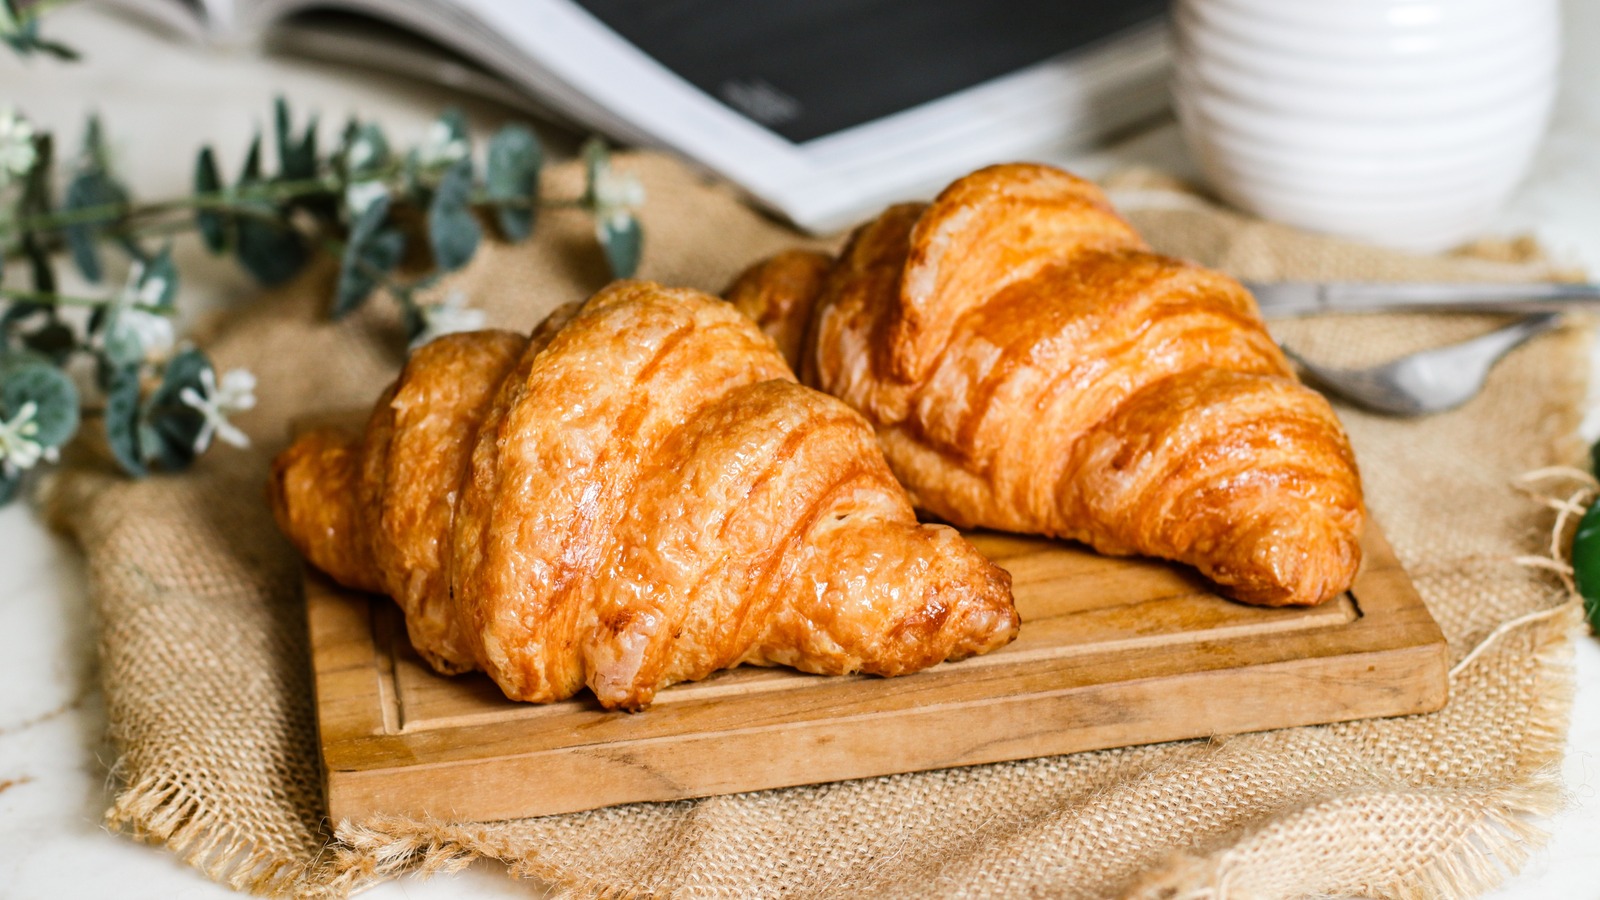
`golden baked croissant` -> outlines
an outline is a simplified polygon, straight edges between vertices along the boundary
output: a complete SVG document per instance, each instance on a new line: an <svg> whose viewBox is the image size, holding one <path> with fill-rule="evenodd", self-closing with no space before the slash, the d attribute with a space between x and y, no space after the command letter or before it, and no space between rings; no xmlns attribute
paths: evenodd
<svg viewBox="0 0 1600 900"><path fill-rule="evenodd" d="M587 684L605 707L642 708L661 687L742 663L787 665L810 672L895 675L1004 646L1019 628L1008 576L948 526L920 525L861 416L835 399L799 385L771 342L751 322L708 295L641 282L618 282L581 305L565 306L527 338L498 330L445 336L418 349L374 410L363 436L318 429L303 436L275 461L271 494L280 526L311 562L345 585L390 594L401 605L414 647L441 672L483 668L512 699L542 702L566 698Z"/></svg>
<svg viewBox="0 0 1600 900"><path fill-rule="evenodd" d="M986 527L1076 539L1108 554L1144 554L1192 564L1238 600L1270 605L1321 603L1348 588L1359 565L1364 509L1355 461L1341 426L1323 397L1299 384L1241 284L1221 273L1153 253L1092 184L1049 166L1015 164L986 168L952 183L933 203L896 205L855 233L836 262L816 253L790 252L751 268L728 289L726 297L776 336L806 335L791 360L805 381L845 400L873 422L892 468L922 508L960 527Z"/></svg>

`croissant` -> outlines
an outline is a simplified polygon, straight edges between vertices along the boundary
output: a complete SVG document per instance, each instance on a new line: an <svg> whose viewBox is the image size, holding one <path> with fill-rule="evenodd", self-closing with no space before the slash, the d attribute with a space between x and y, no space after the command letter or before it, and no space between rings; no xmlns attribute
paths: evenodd
<svg viewBox="0 0 1600 900"><path fill-rule="evenodd" d="M661 687L740 664L787 665L812 673L897 675L1004 646L1019 627L1007 576L949 526L919 524L863 418L840 401L799 385L771 341L751 322L708 294L621 281L583 303L558 310L528 338L500 330L448 335L419 348L378 402L361 436L324 428L306 433L274 461L270 493L281 528L310 561L343 585L391 595L400 605L415 649L440 672L482 669L513 699L542 702L566 698L587 685L606 708L642 708Z"/></svg>
<svg viewBox="0 0 1600 900"><path fill-rule="evenodd" d="M788 252L751 268L730 286L725 297L778 337L799 335L792 360L806 382L843 399L872 421L891 466L920 507L953 524L1041 534L1081 541L1106 554L1159 556L1194 566L1237 600L1266 605L1314 605L1347 590L1360 563L1359 539L1365 515L1356 463L1343 429L1323 397L1299 384L1245 288L1225 274L1153 253L1093 184L1048 166L1013 164L982 169L951 184L930 204L896 205L854 233L837 260L816 253Z"/></svg>

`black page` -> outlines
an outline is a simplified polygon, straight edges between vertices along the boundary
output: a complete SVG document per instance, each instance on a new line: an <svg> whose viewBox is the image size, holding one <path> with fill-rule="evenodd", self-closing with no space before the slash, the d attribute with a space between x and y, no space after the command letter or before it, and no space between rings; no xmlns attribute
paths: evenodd
<svg viewBox="0 0 1600 900"><path fill-rule="evenodd" d="M797 144L889 115L1084 46L1162 15L1168 0L577 0L578 4L648 55L713 97Z"/></svg>

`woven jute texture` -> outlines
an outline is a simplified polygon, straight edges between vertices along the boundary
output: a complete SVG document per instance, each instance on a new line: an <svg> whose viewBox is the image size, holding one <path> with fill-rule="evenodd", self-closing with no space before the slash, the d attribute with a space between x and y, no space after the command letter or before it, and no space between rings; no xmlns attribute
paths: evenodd
<svg viewBox="0 0 1600 900"><path fill-rule="evenodd" d="M1466 896L1493 884L1541 841L1534 819L1560 805L1558 771L1571 687L1567 659L1576 620L1557 577L1521 558L1549 553L1551 513L1512 487L1518 473L1575 459L1576 412L1583 399L1586 336L1578 326L1534 340L1498 367L1484 392L1461 410L1419 421L1391 421L1340 408L1358 451L1369 503L1449 639L1456 662L1449 705L1437 714L1167 744L503 823L326 822L321 804L299 562L271 524L263 492L267 464L297 414L369 404L401 361L399 331L383 300L346 322L326 321L331 269L328 265L216 322L206 343L221 367L247 366L259 375L260 406L240 422L256 439L252 451L213 451L189 474L126 482L89 457L75 460L44 491L52 517L85 547L99 627L105 697L120 786L108 823L171 850L215 879L268 895L338 894L409 872L445 872L486 856L573 895L1106 897ZM1528 247L1503 244L1449 257L1417 258L1306 235L1239 217L1144 175L1114 181L1115 195L1156 247L1249 277L1522 280L1554 274ZM623 160L647 185L645 278L716 290L746 263L801 239L670 161L640 155ZM453 283L502 326L528 329L556 304L584 297L604 282L604 266L583 216L552 211L531 246L487 248ZM1495 318L1389 316L1283 323L1278 336L1315 359L1351 365L1485 331ZM548 180L552 194L576 193L576 171L561 167ZM1555 613L1497 631L1501 623L1544 610Z"/></svg>

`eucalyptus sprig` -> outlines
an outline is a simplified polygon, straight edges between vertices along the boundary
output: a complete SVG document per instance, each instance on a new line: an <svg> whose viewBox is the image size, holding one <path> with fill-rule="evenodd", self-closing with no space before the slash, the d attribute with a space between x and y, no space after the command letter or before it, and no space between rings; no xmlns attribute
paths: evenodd
<svg viewBox="0 0 1600 900"><path fill-rule="evenodd" d="M37 54L47 55L66 60L77 60L78 53L71 48L42 36L40 32L40 21L43 13L54 7L61 5L69 0L37 0L26 7L14 0L0 0L0 39L19 55L25 57Z"/></svg>
<svg viewBox="0 0 1600 900"><path fill-rule="evenodd" d="M441 334L483 326L483 317L458 291L425 303L444 275L467 264L483 243L487 226L512 243L530 238L543 205L587 209L613 275L627 278L638 266L643 234L635 213L645 198L637 180L613 170L605 144L593 139L583 149L587 185L579 198L541 199L542 147L531 128L508 124L491 137L479 164L462 114L449 110L433 123L419 142L401 152L376 123L349 121L328 153L320 153L317 117L297 124L285 99L274 105L270 146L277 166L269 168L262 134L253 139L234 178L225 178L215 150L204 146L195 157L192 194L153 202L138 201L117 174L98 119L90 117L79 149L58 184L55 139L9 109L0 112L0 504L14 495L22 477L77 435L82 418L100 418L110 453L130 476L186 468L217 439L238 444L245 439L228 417L254 405L254 380L247 371L218 374L202 350L178 341L171 326L179 278L169 237L193 230L213 253L230 255L256 280L269 286L293 278L319 251L335 254L340 267L329 315L346 316L380 292L397 301L412 346ZM99 296L70 295L58 290L57 251L63 251L86 282L99 286L108 277L107 250L127 260L124 284ZM8 22L19 22L29 48L51 52L37 35L37 15L19 20L12 0L1 0L0 38ZM93 377L72 378L82 361ZM71 307L90 307L88 316L68 314Z"/></svg>

